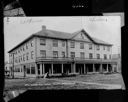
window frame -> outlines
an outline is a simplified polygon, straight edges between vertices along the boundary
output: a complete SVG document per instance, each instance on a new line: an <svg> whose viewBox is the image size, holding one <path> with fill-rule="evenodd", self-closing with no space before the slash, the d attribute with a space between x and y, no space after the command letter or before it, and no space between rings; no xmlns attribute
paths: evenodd
<svg viewBox="0 0 128 102"><path fill-rule="evenodd" d="M45 46L46 44L46 39L42 38L40 38L40 45L41 45Z"/></svg>
<svg viewBox="0 0 128 102"><path fill-rule="evenodd" d="M53 51L53 58L58 58L58 51ZM56 53L56 55L55 54ZM56 56L57 55L57 56Z"/></svg>
<svg viewBox="0 0 128 102"><path fill-rule="evenodd" d="M70 44L70 48L75 48L75 41L71 41Z"/></svg>
<svg viewBox="0 0 128 102"><path fill-rule="evenodd" d="M58 40L54 40L56 39L52 40L53 44L53 47L58 47Z"/></svg>
<svg viewBox="0 0 128 102"><path fill-rule="evenodd" d="M40 56L44 58L46 58L46 50L40 50Z"/></svg>
<svg viewBox="0 0 128 102"><path fill-rule="evenodd" d="M84 42L81 42L80 45L80 49L84 49Z"/></svg>

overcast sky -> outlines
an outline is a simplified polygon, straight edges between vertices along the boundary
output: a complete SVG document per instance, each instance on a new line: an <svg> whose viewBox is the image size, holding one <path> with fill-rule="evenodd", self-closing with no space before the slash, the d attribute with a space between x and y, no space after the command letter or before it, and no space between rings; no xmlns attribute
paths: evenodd
<svg viewBox="0 0 128 102"><path fill-rule="evenodd" d="M68 17L64 16L66 17L9 17L9 19L7 23L7 18L4 18L4 31L5 55L5 61L9 61L9 56L7 52L11 49L29 36L33 33L40 31L42 25L45 25L47 29L49 29L66 32L72 33L77 31L78 30L83 29L87 32L88 32L90 36L94 37L107 42L113 44L112 54L113 52L114 54L119 52L119 48L121 48L121 43L120 45L121 39L121 27L120 16L96 16L90 16L92 17L86 16L72 16Z"/></svg>

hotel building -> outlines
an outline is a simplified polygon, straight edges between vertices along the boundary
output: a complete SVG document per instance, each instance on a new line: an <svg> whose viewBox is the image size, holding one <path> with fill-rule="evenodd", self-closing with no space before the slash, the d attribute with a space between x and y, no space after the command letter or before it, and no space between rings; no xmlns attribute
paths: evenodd
<svg viewBox="0 0 128 102"><path fill-rule="evenodd" d="M111 59L112 49L112 44L107 43L103 41L90 36L84 29L78 31L73 33L69 33L46 29L46 26L42 25L42 30L38 32L31 35L26 39L9 51L9 63L10 61L12 71L14 71L14 75L16 76L31 77L43 76L44 74L48 72L51 76L57 75L61 75L62 73L73 74L79 74L98 73L113 72L113 67L114 69L118 67L116 62Z"/></svg>

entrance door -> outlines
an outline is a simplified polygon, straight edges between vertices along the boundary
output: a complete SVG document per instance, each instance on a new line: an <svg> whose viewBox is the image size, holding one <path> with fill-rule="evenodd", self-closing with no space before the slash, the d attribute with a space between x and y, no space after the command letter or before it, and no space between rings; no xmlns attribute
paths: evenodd
<svg viewBox="0 0 128 102"><path fill-rule="evenodd" d="M37 68L37 74L40 75L40 67L38 63Z"/></svg>

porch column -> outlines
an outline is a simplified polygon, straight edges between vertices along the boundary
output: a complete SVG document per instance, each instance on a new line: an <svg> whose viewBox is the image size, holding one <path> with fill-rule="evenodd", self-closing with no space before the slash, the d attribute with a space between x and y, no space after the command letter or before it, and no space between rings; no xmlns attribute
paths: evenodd
<svg viewBox="0 0 128 102"><path fill-rule="evenodd" d="M40 65L40 75L42 75L42 62Z"/></svg>
<svg viewBox="0 0 128 102"><path fill-rule="evenodd" d="M71 73L75 73L75 63L72 63L71 66Z"/></svg>
<svg viewBox="0 0 128 102"><path fill-rule="evenodd" d="M51 71L52 73L50 74L53 74L53 62L51 65Z"/></svg>
<svg viewBox="0 0 128 102"><path fill-rule="evenodd" d="M62 62L61 69L62 67L61 71L63 74L63 64Z"/></svg>
<svg viewBox="0 0 128 102"><path fill-rule="evenodd" d="M45 72L44 63L42 64L43 66L43 74L45 74Z"/></svg>
<svg viewBox="0 0 128 102"><path fill-rule="evenodd" d="M100 64L100 73L104 72L103 71L102 68L102 64Z"/></svg>
<svg viewBox="0 0 128 102"><path fill-rule="evenodd" d="M36 76L38 76L38 72L37 63L35 63L35 72Z"/></svg>
<svg viewBox="0 0 128 102"><path fill-rule="evenodd" d="M108 63L107 65L107 73L108 71Z"/></svg>
<svg viewBox="0 0 128 102"><path fill-rule="evenodd" d="M93 72L95 72L95 64L93 64Z"/></svg>
<svg viewBox="0 0 128 102"><path fill-rule="evenodd" d="M86 74L86 67L84 63L84 74Z"/></svg>

